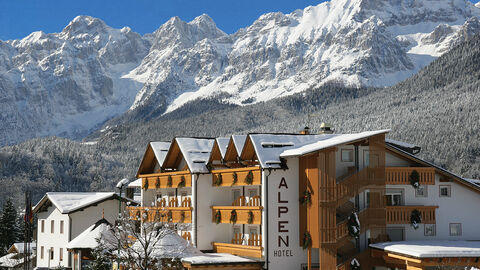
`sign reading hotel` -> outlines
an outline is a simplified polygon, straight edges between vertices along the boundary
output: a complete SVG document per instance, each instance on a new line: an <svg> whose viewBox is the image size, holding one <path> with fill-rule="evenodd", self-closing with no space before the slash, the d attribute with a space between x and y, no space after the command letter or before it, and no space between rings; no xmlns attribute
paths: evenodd
<svg viewBox="0 0 480 270"><path fill-rule="evenodd" d="M299 213L298 182L293 180L298 178L298 162L291 161L289 164L289 170L281 170L273 171L268 180L269 198L268 205L269 209L268 214L269 229L268 248L269 269L299 269L301 263L306 261L306 253L300 245L299 234Z"/></svg>

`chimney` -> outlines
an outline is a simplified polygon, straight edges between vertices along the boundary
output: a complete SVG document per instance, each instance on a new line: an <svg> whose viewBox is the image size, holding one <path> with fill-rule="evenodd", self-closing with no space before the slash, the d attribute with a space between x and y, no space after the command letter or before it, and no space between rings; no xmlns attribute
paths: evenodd
<svg viewBox="0 0 480 270"><path fill-rule="evenodd" d="M320 127L320 132L318 133L323 134L332 134L334 133L334 129L330 124L323 122Z"/></svg>
<svg viewBox="0 0 480 270"><path fill-rule="evenodd" d="M305 126L300 132L301 135L306 135L310 134L310 128L307 126Z"/></svg>

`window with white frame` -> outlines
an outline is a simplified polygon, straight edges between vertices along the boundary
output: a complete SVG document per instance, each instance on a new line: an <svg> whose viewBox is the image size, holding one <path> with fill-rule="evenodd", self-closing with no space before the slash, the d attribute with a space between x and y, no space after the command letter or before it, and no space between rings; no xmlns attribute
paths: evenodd
<svg viewBox="0 0 480 270"><path fill-rule="evenodd" d="M253 196L257 196L257 189L250 189L248 190L249 198L255 197Z"/></svg>
<svg viewBox="0 0 480 270"><path fill-rule="evenodd" d="M436 225L434 224L425 224L424 227L424 235L427 236L435 236L436 234Z"/></svg>
<svg viewBox="0 0 480 270"><path fill-rule="evenodd" d="M386 199L386 205L389 206L398 206L403 205L403 191L401 190L387 190L387 194L385 195Z"/></svg>
<svg viewBox="0 0 480 270"><path fill-rule="evenodd" d="M425 185L421 186L419 186L419 187L415 189L415 196L418 197L428 197L427 186Z"/></svg>
<svg viewBox="0 0 480 270"><path fill-rule="evenodd" d="M450 236L461 236L462 234L462 228L461 223L451 223L450 222L449 227Z"/></svg>
<svg viewBox="0 0 480 270"><path fill-rule="evenodd" d="M442 197L451 197L451 186L449 185L440 185L439 188L439 196Z"/></svg>
<svg viewBox="0 0 480 270"><path fill-rule="evenodd" d="M342 149L341 152L341 161L344 162L353 162L353 150L351 149Z"/></svg>

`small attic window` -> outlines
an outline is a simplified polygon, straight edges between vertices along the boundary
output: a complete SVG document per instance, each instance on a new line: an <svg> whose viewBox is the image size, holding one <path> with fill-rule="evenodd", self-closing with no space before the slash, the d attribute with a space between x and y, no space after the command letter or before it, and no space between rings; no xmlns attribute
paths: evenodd
<svg viewBox="0 0 480 270"><path fill-rule="evenodd" d="M202 160L201 160L194 160L193 163L200 164L202 164L206 162Z"/></svg>
<svg viewBox="0 0 480 270"><path fill-rule="evenodd" d="M265 143L262 143L262 147L265 148L278 148L294 146L294 144L290 142L282 143L267 142L263 142Z"/></svg>
<svg viewBox="0 0 480 270"><path fill-rule="evenodd" d="M159 151L164 152L168 152L168 149L162 149Z"/></svg>
<svg viewBox="0 0 480 270"><path fill-rule="evenodd" d="M188 151L188 153L193 153L206 154L210 154L210 152L209 151L205 151L191 150L192 151Z"/></svg>

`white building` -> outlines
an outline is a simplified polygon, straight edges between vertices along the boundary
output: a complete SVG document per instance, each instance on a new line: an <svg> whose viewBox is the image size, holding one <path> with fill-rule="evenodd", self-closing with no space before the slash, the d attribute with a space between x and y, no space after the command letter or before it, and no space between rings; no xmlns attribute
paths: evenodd
<svg viewBox="0 0 480 270"><path fill-rule="evenodd" d="M33 209L37 217L37 269L54 268L59 266L71 268L73 260L72 254L67 251L67 244L93 224L104 215L106 220L113 223L118 215L120 204L120 197L113 192L48 192ZM125 199L121 204L123 210L125 206Z"/></svg>

